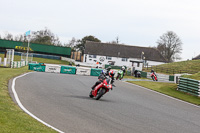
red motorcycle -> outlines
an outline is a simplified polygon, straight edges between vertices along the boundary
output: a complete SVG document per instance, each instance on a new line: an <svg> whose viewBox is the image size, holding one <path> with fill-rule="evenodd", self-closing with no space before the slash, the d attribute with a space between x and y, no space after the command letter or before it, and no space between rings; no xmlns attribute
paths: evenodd
<svg viewBox="0 0 200 133"><path fill-rule="evenodd" d="M151 73L151 75L149 76L151 76L153 81L158 81L157 75L155 73Z"/></svg>
<svg viewBox="0 0 200 133"><path fill-rule="evenodd" d="M92 98L94 97L97 101L98 100L106 93L111 89L112 91L112 87L111 80L110 78L103 78L105 79L100 79L102 82L95 87L93 91L92 89L89 95L91 99Z"/></svg>

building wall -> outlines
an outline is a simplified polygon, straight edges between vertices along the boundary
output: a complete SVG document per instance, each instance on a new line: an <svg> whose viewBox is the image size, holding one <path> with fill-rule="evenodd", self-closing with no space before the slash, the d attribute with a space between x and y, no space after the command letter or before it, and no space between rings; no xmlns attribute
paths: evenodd
<svg viewBox="0 0 200 133"><path fill-rule="evenodd" d="M127 58L127 59L119 57L111 57L96 55L92 55L84 54L83 58L83 62L90 64L97 64L97 62L100 63L99 66L102 66L106 64L110 64L111 62L115 62L114 65L119 66L135 67L135 69L140 70L142 70L143 64L144 63L138 63L136 62L141 62L142 60L135 58ZM148 66L155 65L165 64L162 62L150 61L146 61L146 64L148 64ZM129 61L131 61L136 61L133 63Z"/></svg>
<svg viewBox="0 0 200 133"><path fill-rule="evenodd" d="M115 62L114 65L119 66L125 66L129 67L133 66L134 67L138 70L141 70L142 68L142 63L139 63L139 66L138 63L133 63L129 61L132 60L139 61L141 60L133 59L134 58L124 59L123 57L123 59L119 57L110 57L95 55L97 56L84 54L83 61L84 62L90 64L97 64L98 61L100 67L101 66L102 66L106 64L111 64L111 62Z"/></svg>

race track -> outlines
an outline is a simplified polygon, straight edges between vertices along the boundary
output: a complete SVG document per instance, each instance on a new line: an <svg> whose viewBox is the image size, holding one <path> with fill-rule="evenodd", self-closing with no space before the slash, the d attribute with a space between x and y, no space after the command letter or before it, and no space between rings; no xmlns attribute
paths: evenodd
<svg viewBox="0 0 200 133"><path fill-rule="evenodd" d="M119 81L115 82L116 87L100 99L99 101L89 98L89 93L92 85L97 81L97 77L50 73L34 72L17 79L16 80L15 89L23 106L33 114L42 120L64 132L69 133L200 133L200 108L159 94L140 87Z"/></svg>

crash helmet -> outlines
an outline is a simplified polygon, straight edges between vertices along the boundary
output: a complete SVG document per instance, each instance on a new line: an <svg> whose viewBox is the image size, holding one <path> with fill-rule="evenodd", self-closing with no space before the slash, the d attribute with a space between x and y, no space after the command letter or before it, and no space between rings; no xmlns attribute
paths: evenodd
<svg viewBox="0 0 200 133"><path fill-rule="evenodd" d="M122 66L122 70L125 70L125 68L126 67Z"/></svg>
<svg viewBox="0 0 200 133"><path fill-rule="evenodd" d="M152 68L151 73L154 73L154 70Z"/></svg>
<svg viewBox="0 0 200 133"><path fill-rule="evenodd" d="M109 73L109 77L114 77L115 73L113 70L110 70Z"/></svg>

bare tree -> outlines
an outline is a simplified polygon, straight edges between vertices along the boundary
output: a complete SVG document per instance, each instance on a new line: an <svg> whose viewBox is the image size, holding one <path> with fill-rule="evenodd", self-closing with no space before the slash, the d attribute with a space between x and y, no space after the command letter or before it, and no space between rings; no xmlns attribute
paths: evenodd
<svg viewBox="0 0 200 133"><path fill-rule="evenodd" d="M78 45L79 41L80 40L78 40L73 37L70 41L69 39L69 42L66 44L63 45L66 47L70 47L72 51L76 51L76 47L75 49L76 45Z"/></svg>
<svg viewBox="0 0 200 133"><path fill-rule="evenodd" d="M24 37L23 35L18 35L14 37L14 41L19 41L23 42L25 38Z"/></svg>
<svg viewBox="0 0 200 133"><path fill-rule="evenodd" d="M119 42L119 37L118 36L114 39L117 39L110 42L106 42L108 43L115 44L119 44L120 40Z"/></svg>
<svg viewBox="0 0 200 133"><path fill-rule="evenodd" d="M33 32L31 40L32 43L39 43L43 44L52 45L61 46L61 42L60 42L58 37L53 34L48 28L45 28L45 30L41 30L36 32Z"/></svg>
<svg viewBox="0 0 200 133"><path fill-rule="evenodd" d="M8 40L13 40L13 35L12 34L7 32L6 34L5 32L5 35L3 39Z"/></svg>
<svg viewBox="0 0 200 133"><path fill-rule="evenodd" d="M157 42L157 48L161 53L167 60L169 62L173 62L176 58L176 60L181 59L180 54L181 54L182 46L182 42L180 38L172 31L168 31L167 33L163 34Z"/></svg>

